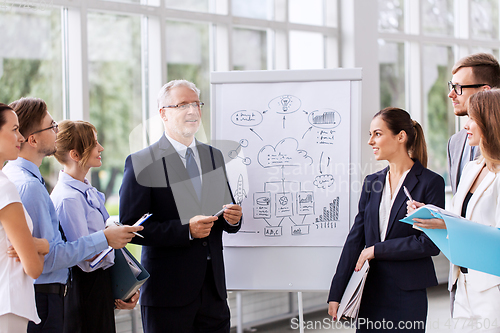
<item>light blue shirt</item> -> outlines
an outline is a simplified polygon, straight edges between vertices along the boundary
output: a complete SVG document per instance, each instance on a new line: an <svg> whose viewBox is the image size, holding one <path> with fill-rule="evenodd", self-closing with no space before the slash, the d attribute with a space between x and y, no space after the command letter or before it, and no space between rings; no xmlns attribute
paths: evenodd
<svg viewBox="0 0 500 333"><path fill-rule="evenodd" d="M57 215L66 237L68 241L76 241L81 237L86 236L105 229L106 220L110 217L105 207L105 195L91 186L87 179L82 182L74 178L63 171L60 171L58 181L50 196L54 204ZM114 252L110 252L99 264L92 268L89 261L83 261L77 264L84 272L90 272L100 268L106 269L114 264Z"/></svg>
<svg viewBox="0 0 500 333"><path fill-rule="evenodd" d="M66 284L68 276L68 268L73 266L85 259L91 258L91 257L107 248L108 244L103 232L101 231L79 239L73 242L64 242L59 231L59 224L54 206L44 185L43 179L37 166L30 161L19 157L17 160L9 162L3 169L8 178L14 183L20 195L22 203L33 221L33 236L47 239L50 247L49 253L45 257L43 273L35 280L35 284L58 283Z"/></svg>

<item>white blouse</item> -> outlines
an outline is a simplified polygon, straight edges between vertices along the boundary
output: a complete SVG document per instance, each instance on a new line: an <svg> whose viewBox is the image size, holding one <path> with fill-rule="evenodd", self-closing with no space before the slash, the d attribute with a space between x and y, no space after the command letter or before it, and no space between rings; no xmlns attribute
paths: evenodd
<svg viewBox="0 0 500 333"><path fill-rule="evenodd" d="M7 249L11 244L0 220L0 300L0 315L11 313L37 323L41 322L37 313L35 302L33 279L26 274L20 262L16 262L14 258L7 257ZM22 202L15 186L0 169L0 187L3 191L0 195L0 210L8 205L15 202ZM32 220L26 211L23 206L27 224L31 232L33 228Z"/></svg>
<svg viewBox="0 0 500 333"><path fill-rule="evenodd" d="M383 189L379 212L379 225L380 237L381 241L385 240L388 224L389 219L393 203L407 175L411 169L404 172L400 179L394 192L396 194L391 199L391 195L390 182L389 175L390 171L387 172L386 177L385 184Z"/></svg>

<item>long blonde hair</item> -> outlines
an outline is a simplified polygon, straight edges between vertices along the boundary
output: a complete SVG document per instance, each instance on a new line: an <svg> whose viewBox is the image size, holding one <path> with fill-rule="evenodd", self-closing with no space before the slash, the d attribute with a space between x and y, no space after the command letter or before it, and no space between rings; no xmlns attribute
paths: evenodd
<svg viewBox="0 0 500 333"><path fill-rule="evenodd" d="M496 173L496 172L500 171L500 89L494 89L477 92L468 99L468 112L469 116L477 125L481 132L480 142L479 145L482 155L485 159L489 170Z"/></svg>

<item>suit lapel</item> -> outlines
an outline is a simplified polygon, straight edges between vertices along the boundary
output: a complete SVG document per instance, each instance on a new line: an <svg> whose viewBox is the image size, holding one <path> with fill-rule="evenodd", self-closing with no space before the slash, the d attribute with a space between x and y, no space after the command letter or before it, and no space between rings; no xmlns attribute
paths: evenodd
<svg viewBox="0 0 500 333"><path fill-rule="evenodd" d="M418 180L417 175L420 175L423 168L423 166L416 160L413 166L408 173L399 190L397 194L393 204L391 208L386 235L386 239L388 239L388 236L395 222L399 211L405 207L403 207L408 200L403 190L403 186L406 186L410 194L417 184Z"/></svg>
<svg viewBox="0 0 500 333"><path fill-rule="evenodd" d="M373 219L374 223L372 225L372 231L375 235L375 239L379 242L381 241L380 236L380 218L379 214L380 206L383 190L385 185L386 177L389 167L381 171L374 180L372 184L371 190L371 194L372 200L370 200L372 205L369 210L369 214L372 214Z"/></svg>
<svg viewBox="0 0 500 333"><path fill-rule="evenodd" d="M458 215L461 215L462 208L464 200L466 196L478 174L481 170L484 163L470 162L472 163L476 163L470 172L464 173L462 179L461 177L460 185L457 189L457 191L453 199L453 212ZM472 202L472 197L471 200Z"/></svg>
<svg viewBox="0 0 500 333"><path fill-rule="evenodd" d="M487 174L481 182L473 194L468 204L466 215L467 220L468 218L469 220L471 216L475 206L480 198L495 179L496 178L496 174L491 172L488 172ZM481 172L482 168L483 167L477 169L479 170L475 173L476 176L472 179L475 179L477 175ZM481 165L485 164L483 160L483 163L480 164Z"/></svg>
<svg viewBox="0 0 500 333"><path fill-rule="evenodd" d="M459 177L459 170L462 158L462 155L465 148L466 142L467 132L464 130L462 130L458 132L459 138L457 144L450 148L454 151L452 151L451 156L457 156L457 160L453 166L453 170L451 170L451 174L454 175L454 182L457 188L460 180Z"/></svg>
<svg viewBox="0 0 500 333"><path fill-rule="evenodd" d="M202 198L209 195L209 189L212 188L210 184L212 177L210 177L210 173L213 169L212 160L209 148L209 146L197 142L197 149L199 154L202 172L203 175L202 180Z"/></svg>
<svg viewBox="0 0 500 333"><path fill-rule="evenodd" d="M170 182L174 187L179 184L183 184L193 198L199 203L199 200L193 185L188 174L186 169L178 153L175 149L170 143L168 139L163 135L159 142L159 156L154 158L160 159L165 156L166 165L169 178Z"/></svg>

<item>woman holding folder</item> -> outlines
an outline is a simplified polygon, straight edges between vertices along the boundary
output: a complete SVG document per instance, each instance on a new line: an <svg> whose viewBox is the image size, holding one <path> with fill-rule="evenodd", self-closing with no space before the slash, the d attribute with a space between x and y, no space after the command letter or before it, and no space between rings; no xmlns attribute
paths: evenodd
<svg viewBox="0 0 500 333"><path fill-rule="evenodd" d="M368 143L372 148L376 160L386 160L390 163L385 169L365 177L359 202L359 211L345 243L331 286L328 300L329 304L329 314L337 320L339 303L354 270L359 271L367 259L370 266L362 296L357 325L357 332L364 332L376 330L401 329L417 332L424 332L427 312L427 302L426 287L438 285L431 256L439 254L439 250L423 233L400 221L406 214L406 196L403 190L404 185L415 199L443 207L445 202L444 183L442 177L426 168L427 156L425 140L421 126L404 110L396 108L386 108L376 113L371 123ZM408 326L408 322L414 323Z"/></svg>
<svg viewBox="0 0 500 333"><path fill-rule="evenodd" d="M457 191L451 202L450 211L474 222L499 228L500 226L500 104L500 89L477 92L468 99L468 114L469 118L464 127L467 131L468 141L471 146L479 146L481 153L481 157L466 164L462 173ZM471 269L451 265L449 280L449 289L452 293L452 318L458 320L453 324L459 328L500 330L500 277ZM415 225L422 228L447 229L443 219L415 219ZM410 213L428 201L409 203L408 209ZM490 265L499 265L496 261Z"/></svg>
<svg viewBox="0 0 500 333"><path fill-rule="evenodd" d="M101 167L101 154L104 149L97 140L97 132L94 126L88 122L65 120L59 124L59 131L57 135L55 157L64 166L64 170L60 172L58 181L51 195L62 228L68 241L73 241L79 238L104 229L109 215L104 205L105 201L104 195L91 186L85 177L91 167ZM113 299L110 276L108 268L114 264L114 251L106 256L95 268L90 266L91 260L82 261L76 266L72 268L68 292L65 301L65 317L70 319L65 321L64 332L70 333L81 332L98 332L102 333L115 332L114 308L125 309L132 309L138 301L138 293L128 302Z"/></svg>

